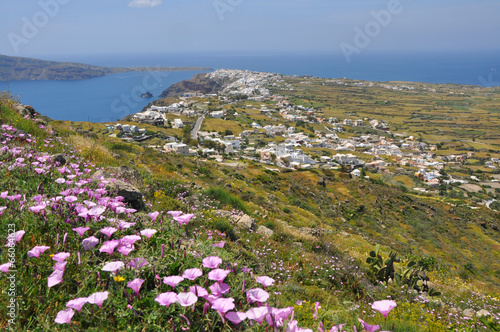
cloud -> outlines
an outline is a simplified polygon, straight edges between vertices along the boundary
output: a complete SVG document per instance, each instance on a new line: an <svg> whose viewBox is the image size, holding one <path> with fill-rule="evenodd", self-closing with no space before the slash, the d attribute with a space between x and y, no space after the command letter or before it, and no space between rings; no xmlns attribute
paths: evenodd
<svg viewBox="0 0 500 332"><path fill-rule="evenodd" d="M154 7L162 4L162 0L131 0L128 6L130 7L139 8L150 7Z"/></svg>

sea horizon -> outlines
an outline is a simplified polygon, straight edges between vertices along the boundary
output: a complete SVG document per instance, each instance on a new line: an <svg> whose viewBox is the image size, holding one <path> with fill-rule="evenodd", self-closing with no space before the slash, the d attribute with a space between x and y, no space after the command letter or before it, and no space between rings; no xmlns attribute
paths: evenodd
<svg viewBox="0 0 500 332"><path fill-rule="evenodd" d="M254 54L250 55L214 53L199 54L193 53L182 54L178 53L163 54L155 53L135 54L45 55L37 57L45 60L79 62L94 65L123 67L162 66L185 67L209 67L215 70L225 68L277 73L285 75L303 75L334 79L343 78L379 82L395 81L440 84L458 84L488 87L500 86L500 52L485 52L419 53L414 52L400 53L364 53L353 55L350 63L342 54ZM139 112L172 84L190 78L198 72L193 72L137 73L125 73L84 80L70 81L24 81L0 82L0 90L8 90L17 95L21 95L21 102L32 105L43 114L58 120L103 122L114 121L127 115ZM140 92L150 91L154 98L139 98ZM144 84L145 79L158 84Z"/></svg>

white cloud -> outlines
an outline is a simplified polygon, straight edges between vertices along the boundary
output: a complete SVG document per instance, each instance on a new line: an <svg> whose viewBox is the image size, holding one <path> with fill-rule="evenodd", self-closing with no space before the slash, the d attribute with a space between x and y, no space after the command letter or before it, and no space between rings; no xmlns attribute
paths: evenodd
<svg viewBox="0 0 500 332"><path fill-rule="evenodd" d="M162 0L131 0L128 6L130 7L139 8L150 7L154 7L162 4Z"/></svg>

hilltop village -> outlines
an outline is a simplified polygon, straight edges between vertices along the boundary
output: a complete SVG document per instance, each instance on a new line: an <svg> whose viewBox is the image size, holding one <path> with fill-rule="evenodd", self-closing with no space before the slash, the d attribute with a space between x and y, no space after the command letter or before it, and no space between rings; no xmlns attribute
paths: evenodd
<svg viewBox="0 0 500 332"><path fill-rule="evenodd" d="M253 72L240 70L218 70L203 77L207 82L218 82L219 90L214 93L205 93L198 91L183 91L176 96L158 100L128 118L132 122L108 124L108 130L123 140L141 142L160 137L164 143L149 146L167 153L173 153L225 163L242 158L276 167L283 171L289 171L320 168L327 169L341 169L353 176L369 178L367 172L393 176L404 175L413 179L411 189L422 193L437 194L448 186L459 188L457 195L483 194L477 204L491 204L500 190L499 159L497 154L477 159L475 151L458 151L454 153L441 153L444 142L428 142L420 136L396 130L392 127L390 118L381 114L375 117L358 116L356 111L344 112L344 117L333 117L322 107L316 107L310 103L297 103L295 86L308 87L312 85L346 87L361 89L373 88L412 93L444 93L433 86L317 79L310 77L293 77L295 84L290 84L289 77L278 74ZM149 133L141 124L170 129L170 134ZM483 169L476 173L466 166L468 159ZM448 91L447 94L465 95L465 92ZM392 101L381 101L379 105L390 105ZM455 176L457 170L464 176Z"/></svg>

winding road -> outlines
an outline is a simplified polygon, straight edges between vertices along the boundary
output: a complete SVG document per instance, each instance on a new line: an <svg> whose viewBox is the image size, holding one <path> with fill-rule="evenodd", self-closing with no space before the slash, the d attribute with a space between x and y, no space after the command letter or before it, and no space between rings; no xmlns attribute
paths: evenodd
<svg viewBox="0 0 500 332"><path fill-rule="evenodd" d="M205 115L201 115L197 120L191 132L191 138L194 140L198 139L197 138L198 131L200 130L202 122L203 122L204 116Z"/></svg>

